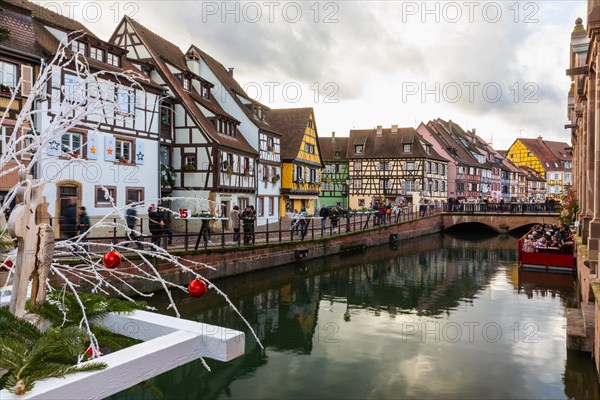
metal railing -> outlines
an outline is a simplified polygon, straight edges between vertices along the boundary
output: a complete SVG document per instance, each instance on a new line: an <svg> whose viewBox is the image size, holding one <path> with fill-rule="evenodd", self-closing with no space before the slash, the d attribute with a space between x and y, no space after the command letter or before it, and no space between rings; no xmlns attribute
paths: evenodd
<svg viewBox="0 0 600 400"><path fill-rule="evenodd" d="M177 250L186 250L239 247L272 244L290 243L332 237L344 234L365 231L398 224L441 213L442 209L428 208L416 212L411 209L405 209L393 214L380 214L376 211L354 212L339 217L337 221L328 217L323 230L321 218L313 217L260 219L266 223L260 226L256 226L256 221L244 231L242 220L239 234L230 229L226 230L224 223L216 230L209 229L202 231L191 228L188 220L183 220L183 226L181 230L172 230L170 236L166 231L158 235L158 245L163 248ZM116 224L125 224L121 219L113 218L114 227L108 230L106 236L98 235L92 231L90 238L84 241L87 247L94 252L94 243L115 244L133 240L123 232L124 228L117 229ZM138 243L147 250L154 236L148 231L147 218L141 216L135 228L140 234L129 247L133 247ZM51 226L56 222L50 219ZM170 227L170 221L165 226ZM172 245L168 244L171 239Z"/></svg>
<svg viewBox="0 0 600 400"><path fill-rule="evenodd" d="M560 213L562 207L559 205L550 206L542 203L527 203L519 202L517 203L510 203L500 204L496 203L492 204L478 203L463 203L445 204L443 211L447 213L504 213L515 214L538 213L546 213L555 214Z"/></svg>

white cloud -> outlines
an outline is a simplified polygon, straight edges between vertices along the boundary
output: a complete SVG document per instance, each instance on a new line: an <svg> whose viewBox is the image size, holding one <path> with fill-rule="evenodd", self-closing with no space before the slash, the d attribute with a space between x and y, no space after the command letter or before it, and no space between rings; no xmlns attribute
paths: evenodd
<svg viewBox="0 0 600 400"><path fill-rule="evenodd" d="M277 2L274 7L261 2L227 2L225 11L222 2L160 1L135 2L136 9L109 9L110 3L103 7L105 20L88 26L102 37L107 38L116 24L111 20L127 11L135 11L134 17L141 23L185 50L192 42L218 59L227 67L234 67L239 83L256 82L265 88L260 100L275 107L315 106L320 133L327 136L332 130L343 136L353 127L361 128L395 123L414 127L420 121L440 117L453 120L467 128L475 128L484 139L493 136L495 148L507 148L523 129L524 136L542 136L552 139L568 141L570 137L563 128L566 117L566 94L570 83L564 72L568 65L568 45L575 18L585 15L586 1L510 2ZM273 99L268 98L265 82L279 82ZM289 101L298 86L303 96L296 102ZM419 92L407 97L406 89L416 84ZM333 104L324 102L328 95L339 102ZM456 102L456 87L462 89L462 96ZM495 91L499 86L503 95L498 100ZM436 92L423 96L423 88ZM469 87L474 87L473 98L469 98ZM302 15L295 20L298 5ZM290 89L285 97L283 87ZM257 18L256 9L262 14Z"/></svg>

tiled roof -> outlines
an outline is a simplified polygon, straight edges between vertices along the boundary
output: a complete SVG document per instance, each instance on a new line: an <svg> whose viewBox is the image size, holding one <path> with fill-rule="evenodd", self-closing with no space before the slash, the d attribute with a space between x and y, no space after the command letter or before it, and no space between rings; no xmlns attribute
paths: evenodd
<svg viewBox="0 0 600 400"><path fill-rule="evenodd" d="M0 46L26 53L33 56L43 57L44 53L40 46L35 42L35 34L33 28L31 14L29 10L6 3L0 1L0 26L9 28L9 36L7 40L0 42Z"/></svg>
<svg viewBox="0 0 600 400"><path fill-rule="evenodd" d="M321 157L324 162L336 162L347 161L347 150L349 138L347 137L336 137L333 139L330 137L319 137L319 146L321 153ZM336 151L339 151L340 156L338 157L335 156Z"/></svg>
<svg viewBox="0 0 600 400"><path fill-rule="evenodd" d="M164 57L160 57L160 52L164 52L164 47L165 43L171 46L174 46L138 23L126 16L125 20L130 23L148 50L153 56L154 62L163 75L165 79L181 101L184 106L201 129L206 134L209 141L212 141L235 150L245 152L254 155L258 155L258 152L249 144L244 136L239 133L234 137L219 133L214 126L206 117L202 112L191 94L184 90L180 82L173 74L165 63ZM223 115L227 115L218 104L216 104L221 110ZM159 49L155 49L153 45L158 45ZM184 54L175 46L178 52Z"/></svg>
<svg viewBox="0 0 600 400"><path fill-rule="evenodd" d="M266 121L258 119L252 112L248 105L243 103L238 96L242 97L253 105L259 106L265 110L270 110L270 108L250 98L247 94L226 68L225 69L224 65L214 58L194 45L192 45L188 51L194 51L198 53L201 58L207 65L237 104L250 120L259 128L279 135L280 134L270 122L271 111L268 112Z"/></svg>
<svg viewBox="0 0 600 400"><path fill-rule="evenodd" d="M545 171L552 170L564 170L562 162L565 161L571 161L572 159L564 149L570 146L566 143L562 142L545 141L539 137L536 139L519 139L523 145L539 159ZM567 157L560 157L560 154L567 154ZM558 167L553 164L556 162Z"/></svg>
<svg viewBox="0 0 600 400"><path fill-rule="evenodd" d="M350 134L348 152L348 159L361 158L407 158L420 157L443 161L448 161L441 156L432 148L428 155L422 143L423 142L428 143L417 132L413 127L407 128L397 128L397 133L392 133L390 128L382 129L382 134L377 137L377 129L351 130ZM364 143L363 153L358 155L355 151L355 143ZM403 148L404 144L411 144L411 153L404 153Z"/></svg>
<svg viewBox="0 0 600 400"><path fill-rule="evenodd" d="M446 149L450 155L454 158L456 162L463 165L479 167L479 163L471 154L461 141L457 138L456 134L451 134L456 130L451 128L453 125L455 129L457 125L438 118L438 119L429 122L427 126L431 125L437 133L437 137L441 139L440 144L444 144Z"/></svg>
<svg viewBox="0 0 600 400"><path fill-rule="evenodd" d="M313 108L290 108L288 109L272 109L270 112L270 123L282 134L281 145L281 158L284 160L294 160L298 155L310 117L313 113Z"/></svg>
<svg viewBox="0 0 600 400"><path fill-rule="evenodd" d="M70 18L66 17L40 5L27 0L2 0L8 3L30 10L35 19L43 23L71 31L81 31L97 39L99 38L91 32L86 26L81 23Z"/></svg>
<svg viewBox="0 0 600 400"><path fill-rule="evenodd" d="M526 177L526 179L530 181L534 181L545 182L545 180L538 175L538 172L529 167L523 166L522 166L518 168L520 168L522 172Z"/></svg>

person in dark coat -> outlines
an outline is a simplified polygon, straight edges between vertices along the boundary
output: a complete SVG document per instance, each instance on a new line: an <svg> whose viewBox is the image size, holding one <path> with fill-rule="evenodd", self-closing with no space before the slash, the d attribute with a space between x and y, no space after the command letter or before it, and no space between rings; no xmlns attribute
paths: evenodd
<svg viewBox="0 0 600 400"><path fill-rule="evenodd" d="M165 209L160 203L158 206L158 212L160 215L160 219L162 223L162 230L161 234L166 235L168 239L168 245L172 245L173 243L173 233L171 229L169 228L168 224L169 220L169 216L167 213L167 209Z"/></svg>
<svg viewBox="0 0 600 400"><path fill-rule="evenodd" d="M82 235L88 231L91 225L90 222L89 217L87 214L86 209L83 205L79 208L80 212L79 217L79 222L78 226L79 230L79 234ZM87 251L89 251L89 247L86 243L81 246ZM81 240L82 244L83 243L87 242L87 238L83 237Z"/></svg>
<svg viewBox="0 0 600 400"><path fill-rule="evenodd" d="M323 203L319 212L319 216L321 217L321 221L322 225L321 227L322 231L324 231L326 227L326 223L327 219L329 216L329 211L326 205L324 204Z"/></svg>
<svg viewBox="0 0 600 400"><path fill-rule="evenodd" d="M240 218L242 221L244 236L244 245L248 245L251 243L255 217L250 206L246 206L246 207L240 216Z"/></svg>
<svg viewBox="0 0 600 400"><path fill-rule="evenodd" d="M149 229L151 233L151 239L152 243L156 245L160 245L160 241L162 234L164 226L164 222L162 220L162 214L158 212L153 204L148 208L149 225Z"/></svg>
<svg viewBox="0 0 600 400"><path fill-rule="evenodd" d="M337 233L338 230L339 216L338 212L336 208L332 208L330 218L331 225L332 227L332 231L334 234Z"/></svg>
<svg viewBox="0 0 600 400"><path fill-rule="evenodd" d="M68 203L63 210L61 217L61 235L63 239L70 239L74 238L77 234L78 227L77 220L77 210L76 205L77 199L74 197L67 199Z"/></svg>

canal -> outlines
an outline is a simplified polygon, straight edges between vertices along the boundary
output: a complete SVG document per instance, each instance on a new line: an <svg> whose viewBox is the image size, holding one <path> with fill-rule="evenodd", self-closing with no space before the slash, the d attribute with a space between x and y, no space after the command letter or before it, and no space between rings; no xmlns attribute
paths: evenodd
<svg viewBox="0 0 600 400"><path fill-rule="evenodd" d="M206 371L198 360L152 379L152 383L162 391L165 399L374 398L553 398L599 399L598 382L589 354L566 351L566 308L577 305L575 284L571 276L519 272L516 263L517 240L510 236L490 236L478 232L467 236L432 236L367 250L363 253L343 255L226 279L216 282L252 325L265 348L261 349L247 332L245 356L228 363L206 360L212 371ZM223 299L212 293L199 300L180 295L177 300L182 317L248 331L239 317L227 307ZM153 398L148 392L128 391L115 395L114 399ZM159 296L151 302L165 313L166 298Z"/></svg>

